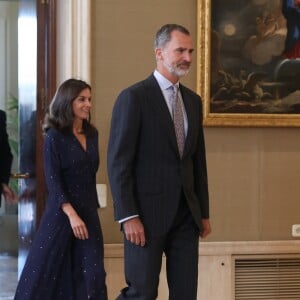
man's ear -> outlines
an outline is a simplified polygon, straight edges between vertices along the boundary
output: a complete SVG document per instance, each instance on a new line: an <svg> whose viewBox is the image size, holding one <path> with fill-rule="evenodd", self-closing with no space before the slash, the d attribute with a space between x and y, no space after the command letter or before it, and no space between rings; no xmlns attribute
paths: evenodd
<svg viewBox="0 0 300 300"><path fill-rule="evenodd" d="M155 53L156 59L157 61L162 59L162 49L161 48L157 48L155 49Z"/></svg>

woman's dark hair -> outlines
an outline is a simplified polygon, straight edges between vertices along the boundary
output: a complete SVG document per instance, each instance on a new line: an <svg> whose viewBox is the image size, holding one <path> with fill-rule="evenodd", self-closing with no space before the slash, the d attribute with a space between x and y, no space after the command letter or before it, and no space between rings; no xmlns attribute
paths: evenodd
<svg viewBox="0 0 300 300"><path fill-rule="evenodd" d="M78 96L82 90L87 89L91 90L91 86L84 81L72 78L65 81L60 85L55 94L50 104L47 112L45 116L43 127L44 132L50 128L54 128L61 131L65 131L72 130L72 127L74 119L74 115L72 107L72 103ZM83 132L86 134L94 133L96 129L91 124L89 119L83 121Z"/></svg>

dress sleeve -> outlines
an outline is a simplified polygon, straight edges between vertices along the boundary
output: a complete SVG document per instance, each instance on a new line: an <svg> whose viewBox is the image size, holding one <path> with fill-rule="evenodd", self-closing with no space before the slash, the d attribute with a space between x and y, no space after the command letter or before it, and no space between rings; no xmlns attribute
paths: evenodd
<svg viewBox="0 0 300 300"><path fill-rule="evenodd" d="M48 189L49 195L49 201L53 201L55 206L56 205L60 208L63 203L69 202L67 198L63 183L62 177L62 173L61 162L62 159L59 153L59 138L52 132L47 133L45 136L44 147L44 166L45 178Z"/></svg>

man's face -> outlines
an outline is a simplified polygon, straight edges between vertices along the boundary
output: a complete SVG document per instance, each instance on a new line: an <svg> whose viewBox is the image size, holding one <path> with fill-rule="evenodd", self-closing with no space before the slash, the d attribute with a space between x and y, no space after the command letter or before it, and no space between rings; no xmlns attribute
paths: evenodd
<svg viewBox="0 0 300 300"><path fill-rule="evenodd" d="M294 4L297 8L298 7L300 6L300 0L294 0Z"/></svg>
<svg viewBox="0 0 300 300"><path fill-rule="evenodd" d="M184 76L189 72L192 60L192 54L193 50L192 40L190 36L184 34L179 31L173 31L171 34L171 40L167 43L165 47L161 49L157 49L158 64L162 71L168 73L172 76L174 76L178 78Z"/></svg>

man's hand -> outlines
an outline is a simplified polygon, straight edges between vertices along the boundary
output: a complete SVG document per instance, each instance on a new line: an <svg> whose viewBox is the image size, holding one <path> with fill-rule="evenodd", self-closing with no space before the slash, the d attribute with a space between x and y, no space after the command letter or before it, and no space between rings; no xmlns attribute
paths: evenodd
<svg viewBox="0 0 300 300"><path fill-rule="evenodd" d="M203 228L200 234L201 238L204 238L211 233L211 227L209 219L202 219L202 226Z"/></svg>
<svg viewBox="0 0 300 300"><path fill-rule="evenodd" d="M127 240L134 244L139 245L143 247L145 245L146 241L145 236L144 227L139 217L135 217L133 218L128 220L123 223L123 229Z"/></svg>
<svg viewBox="0 0 300 300"><path fill-rule="evenodd" d="M15 203L17 202L17 198L14 192L13 191L7 184L3 183L2 184L2 192L5 199L8 203Z"/></svg>

